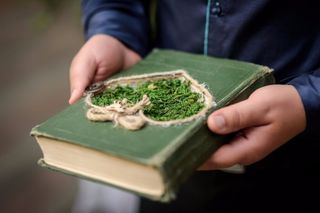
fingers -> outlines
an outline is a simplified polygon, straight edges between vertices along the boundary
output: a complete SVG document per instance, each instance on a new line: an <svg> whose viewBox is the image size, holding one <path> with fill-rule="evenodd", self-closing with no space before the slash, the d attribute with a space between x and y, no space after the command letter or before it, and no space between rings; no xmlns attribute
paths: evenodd
<svg viewBox="0 0 320 213"><path fill-rule="evenodd" d="M252 126L256 126L266 124L268 121L266 116L269 110L266 104L265 108L262 104L254 99L250 99L243 101L218 110L210 115L208 118L208 127L214 132L220 134L227 134L233 132Z"/></svg>
<svg viewBox="0 0 320 213"><path fill-rule="evenodd" d="M271 152L272 147L268 147L270 136L269 106L268 104L264 104L262 99L254 97L256 98L250 98L244 101L223 108L211 114L208 119L208 127L214 132L220 134L226 134L242 130L230 143L224 145L218 149L204 165L202 165L201 169L216 169L229 167L238 164L248 165L261 159L267 155L265 154Z"/></svg>
<svg viewBox="0 0 320 213"><path fill-rule="evenodd" d="M70 83L71 95L69 100L69 104L73 104L74 103L79 99L81 98L85 89L92 81L94 77L97 67L95 60L95 59L88 54L83 53L80 51L73 61L70 68Z"/></svg>
<svg viewBox="0 0 320 213"><path fill-rule="evenodd" d="M292 138L303 131L305 127L305 114L301 100L297 92L292 86L286 85L271 85L259 89L252 94L249 99L218 110L210 115L208 119L208 127L214 132L221 134L226 134L239 131L240 132L231 142L220 147L200 169L216 169L228 167L238 164L248 165L256 162L262 159L276 149L287 142Z"/></svg>
<svg viewBox="0 0 320 213"><path fill-rule="evenodd" d="M138 54L127 48L119 41L111 36L105 35L95 35L89 39L76 56L73 61L70 68L70 77L71 95L69 101L70 105L71 104L77 101L82 95L86 87L93 82L105 80L109 76L114 73L124 68L128 68L138 62L141 58Z"/></svg>
<svg viewBox="0 0 320 213"><path fill-rule="evenodd" d="M224 145L217 150L204 165L202 169L216 169L229 167L238 164L245 165L249 165L262 159L271 152L278 147L277 143L272 144L271 141L277 142L275 141L278 140L273 138L272 130L272 126L267 125L251 128L248 130L244 130L243 133L239 134L229 143Z"/></svg>

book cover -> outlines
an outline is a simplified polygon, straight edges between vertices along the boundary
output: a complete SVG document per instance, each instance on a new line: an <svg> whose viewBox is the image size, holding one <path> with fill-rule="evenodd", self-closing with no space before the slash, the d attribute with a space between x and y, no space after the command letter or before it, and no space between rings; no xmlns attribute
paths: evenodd
<svg viewBox="0 0 320 213"><path fill-rule="evenodd" d="M233 60L223 59L176 51L156 49L143 60L131 68L120 72L110 78L113 79L122 77L153 73L158 73L176 70L184 70L200 84L204 85L213 97L214 106L209 109L206 115L182 124L166 126L148 124L139 130L133 131L114 126L113 122L94 122L87 119L86 114L87 108L83 99L68 107L64 110L41 124L34 127L31 133L37 140L45 156L39 160L39 164L50 169L83 178L115 186L155 200L168 201L174 199L175 194L181 185L221 144L227 143L232 135L218 135L211 132L206 125L206 116L215 110L248 97L253 91L262 86L274 83L272 70L265 66Z"/></svg>

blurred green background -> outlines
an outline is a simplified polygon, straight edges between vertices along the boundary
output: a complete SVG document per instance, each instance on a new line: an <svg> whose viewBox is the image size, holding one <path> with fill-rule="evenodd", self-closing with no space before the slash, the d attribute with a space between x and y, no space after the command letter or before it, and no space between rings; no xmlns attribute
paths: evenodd
<svg viewBox="0 0 320 213"><path fill-rule="evenodd" d="M0 112L1 132L0 155L0 212L6 213L17 212L70 212L71 207L78 189L78 179L46 170L37 166L37 161L41 156L41 152L35 140L29 134L32 127L42 122L67 106L69 91L68 75L70 62L83 43L80 14L80 0L69 0L65 1L59 0L0 0L0 67L1 77L0 92L1 96Z"/></svg>

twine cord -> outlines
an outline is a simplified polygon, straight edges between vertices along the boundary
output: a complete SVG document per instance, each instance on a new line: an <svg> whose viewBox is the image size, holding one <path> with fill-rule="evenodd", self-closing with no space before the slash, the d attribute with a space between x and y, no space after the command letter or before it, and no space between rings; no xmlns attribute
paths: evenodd
<svg viewBox="0 0 320 213"><path fill-rule="evenodd" d="M92 104L91 99L92 93L86 97L85 102L90 108L88 110L86 115L89 120L94 121L114 121L115 126L120 125L127 129L134 130L140 129L145 123L145 121L140 115L139 111L143 109L143 108L151 103L147 95L143 95L142 99L131 107L126 98L120 101L115 101L113 104L103 107Z"/></svg>

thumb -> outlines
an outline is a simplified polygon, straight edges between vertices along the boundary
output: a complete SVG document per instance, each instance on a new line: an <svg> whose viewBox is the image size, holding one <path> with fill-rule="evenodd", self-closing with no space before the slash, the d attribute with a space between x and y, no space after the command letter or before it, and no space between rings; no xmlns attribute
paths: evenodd
<svg viewBox="0 0 320 213"><path fill-rule="evenodd" d="M97 65L94 59L88 55L78 54L74 59L72 62L70 69L70 85L71 93L69 101L69 105L74 103L79 99L81 98L86 88L92 81L94 77L97 67Z"/></svg>
<svg viewBox="0 0 320 213"><path fill-rule="evenodd" d="M214 132L220 134L226 134L234 132L249 127L266 124L263 113L267 111L262 109L261 110L261 105L254 100L248 99L241 102L228 106L216 111L209 116L207 121L209 129Z"/></svg>

